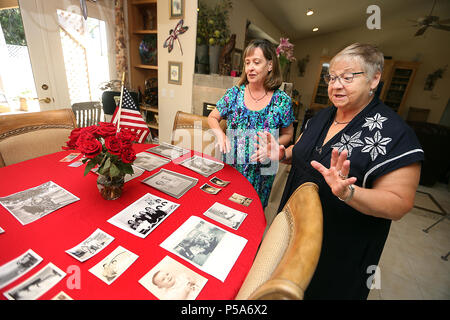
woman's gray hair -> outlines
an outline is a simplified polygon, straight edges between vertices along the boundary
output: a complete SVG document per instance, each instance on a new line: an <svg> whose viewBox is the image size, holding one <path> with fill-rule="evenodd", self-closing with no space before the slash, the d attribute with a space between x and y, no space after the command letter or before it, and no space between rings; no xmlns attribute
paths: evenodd
<svg viewBox="0 0 450 320"><path fill-rule="evenodd" d="M348 58L357 59L360 63L363 70L366 74L368 80L372 80L375 75L378 72L382 73L384 64L384 55L376 46L369 44L354 43L348 46L335 55L330 62L330 66L336 61L342 59Z"/></svg>

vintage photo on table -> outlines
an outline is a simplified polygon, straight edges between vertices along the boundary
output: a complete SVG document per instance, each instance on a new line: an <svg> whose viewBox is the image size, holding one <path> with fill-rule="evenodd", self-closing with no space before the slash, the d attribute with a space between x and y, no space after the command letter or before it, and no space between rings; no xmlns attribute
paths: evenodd
<svg viewBox="0 0 450 320"><path fill-rule="evenodd" d="M171 162L171 160L157 156L151 154L147 152L141 152L137 154L136 155L136 159L133 164L143 169L148 171L152 171L166 164Z"/></svg>
<svg viewBox="0 0 450 320"><path fill-rule="evenodd" d="M73 298L72 298L67 294L63 291L61 291L50 300L73 300Z"/></svg>
<svg viewBox="0 0 450 320"><path fill-rule="evenodd" d="M208 281L207 279L193 271L177 261L168 256L166 256L143 277L138 281L143 286L160 300L195 300L198 295Z"/></svg>
<svg viewBox="0 0 450 320"><path fill-rule="evenodd" d="M73 257L81 262L83 262L89 259L98 253L111 243L115 238L111 236L99 229L96 229L89 237L76 246L70 249L66 250L66 252Z"/></svg>
<svg viewBox="0 0 450 320"><path fill-rule="evenodd" d="M0 289L6 286L24 275L38 265L43 259L37 254L33 250L29 249L26 252L1 266L0 267Z"/></svg>
<svg viewBox="0 0 450 320"><path fill-rule="evenodd" d="M147 149L146 151L154 153L173 160L181 156L190 152L190 151L170 144L164 143L162 143L158 146L157 146Z"/></svg>
<svg viewBox="0 0 450 320"><path fill-rule="evenodd" d="M173 197L178 199L182 196L189 190L197 184L198 179L165 169L161 169L160 171L141 181L144 183L152 187Z"/></svg>
<svg viewBox="0 0 450 320"><path fill-rule="evenodd" d="M126 249L119 245L116 249L105 258L89 270L93 274L103 281L109 285L112 283L124 272L133 264L138 257L139 256Z"/></svg>
<svg viewBox="0 0 450 320"><path fill-rule="evenodd" d="M233 194L229 199L229 200L239 204L243 205L247 207L250 205L253 200L253 199L246 197L237 193L233 193Z"/></svg>
<svg viewBox="0 0 450 320"><path fill-rule="evenodd" d="M204 213L204 215L231 228L237 230L247 216L247 213L242 212L216 202Z"/></svg>
<svg viewBox="0 0 450 320"><path fill-rule="evenodd" d="M223 169L224 165L223 163L208 159L201 157L197 155L194 155L194 156L181 162L180 164L206 177L207 177L217 172L222 169Z"/></svg>
<svg viewBox="0 0 450 320"><path fill-rule="evenodd" d="M41 296L48 291L66 276L67 274L53 264L53 263L49 263L35 274L20 284L4 293L5 297L11 300L36 300Z"/></svg>
<svg viewBox="0 0 450 320"><path fill-rule="evenodd" d="M56 210L74 202L80 200L80 199L50 180L36 187L21 191L5 197L0 197L0 204L4 207L23 225L33 222Z"/></svg>
<svg viewBox="0 0 450 320"><path fill-rule="evenodd" d="M170 201L151 194L147 193L130 205L108 220L108 222L141 238L145 238L152 231L173 212L179 207L179 204Z"/></svg>
<svg viewBox="0 0 450 320"><path fill-rule="evenodd" d="M191 216L176 230L165 240L160 245L160 246L191 263L201 270L224 282L230 271L241 253L247 242L247 240L210 223L199 217L195 216Z"/></svg>
<svg viewBox="0 0 450 320"><path fill-rule="evenodd" d="M214 187L206 183L200 187L201 190L207 193L212 194L217 194L222 189Z"/></svg>
<svg viewBox="0 0 450 320"><path fill-rule="evenodd" d="M214 177L209 180L209 181L214 184L220 187L224 187L228 185L230 182L231 181L227 181L221 180L221 179L217 177Z"/></svg>

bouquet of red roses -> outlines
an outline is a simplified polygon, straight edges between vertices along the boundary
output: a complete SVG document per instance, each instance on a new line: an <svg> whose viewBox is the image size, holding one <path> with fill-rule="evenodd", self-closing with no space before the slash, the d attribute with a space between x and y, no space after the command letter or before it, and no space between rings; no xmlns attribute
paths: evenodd
<svg viewBox="0 0 450 320"><path fill-rule="evenodd" d="M75 128L71 133L65 147L61 147L65 150L78 150L83 153L85 157L82 163L87 163L84 173L85 175L98 164L98 174L106 176L110 180L117 178L122 178L127 174L134 174L132 164L136 158L136 154L132 147L132 142L137 140L136 136L130 131L123 131L117 132L117 127L111 123L99 122L98 125L89 126L84 128Z"/></svg>

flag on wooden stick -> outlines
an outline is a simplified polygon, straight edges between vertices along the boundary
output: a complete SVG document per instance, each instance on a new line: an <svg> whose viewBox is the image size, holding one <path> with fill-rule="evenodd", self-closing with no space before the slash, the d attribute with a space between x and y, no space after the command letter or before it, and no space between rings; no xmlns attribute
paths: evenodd
<svg viewBox="0 0 450 320"><path fill-rule="evenodd" d="M150 132L148 127L141 114L139 109L134 102L133 99L129 93L126 88L123 88L123 93L122 97L121 106L117 107L112 118L112 123L118 126L118 129L123 130L128 130L134 133L137 136L139 144L145 141Z"/></svg>

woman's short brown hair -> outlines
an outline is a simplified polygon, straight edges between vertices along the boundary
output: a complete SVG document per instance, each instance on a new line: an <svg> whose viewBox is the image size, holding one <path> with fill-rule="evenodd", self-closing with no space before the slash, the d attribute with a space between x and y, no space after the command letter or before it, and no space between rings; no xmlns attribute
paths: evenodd
<svg viewBox="0 0 450 320"><path fill-rule="evenodd" d="M279 61L273 44L267 40L263 39L256 39L251 41L244 51L243 56L243 63L242 74L238 82L238 86L241 86L243 84L247 84L248 82L247 76L245 70L245 58L253 52L257 48L261 49L266 60L272 61L272 70L268 74L265 80L263 85L266 90L274 90L278 89L281 85L283 81L280 69Z"/></svg>

